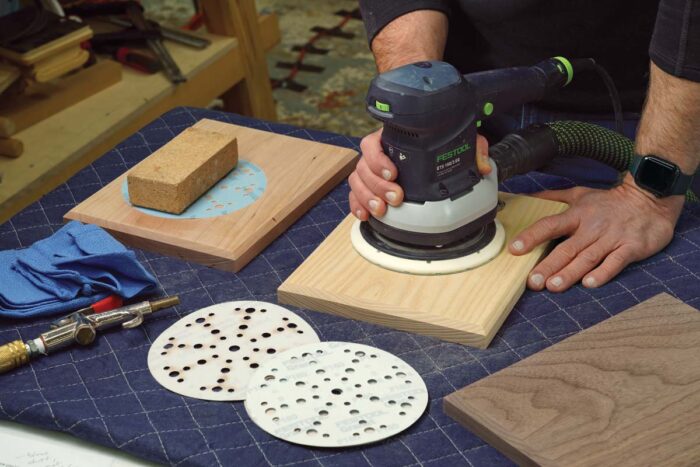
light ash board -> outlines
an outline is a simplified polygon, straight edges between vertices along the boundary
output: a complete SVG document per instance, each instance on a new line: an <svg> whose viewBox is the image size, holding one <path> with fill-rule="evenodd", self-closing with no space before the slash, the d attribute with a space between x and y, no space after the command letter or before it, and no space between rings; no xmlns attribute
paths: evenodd
<svg viewBox="0 0 700 467"><path fill-rule="evenodd" d="M350 231L355 218L348 216L312 254L278 289L278 298L281 303L317 310L476 347L486 348L524 290L528 273L544 253L548 245L541 245L528 254L518 257L511 255L506 247L490 262L473 270L438 276L423 276L394 272L372 264L360 256L351 246ZM560 213L566 209L565 204L519 195L500 194L506 206L497 214L506 231L506 245L523 229L543 217Z"/></svg>
<svg viewBox="0 0 700 467"><path fill-rule="evenodd" d="M353 150L205 119L194 125L199 128L233 135L238 139L239 158L254 163L263 170L267 179L267 186L260 198L246 208L228 214L206 219L169 219L146 214L128 204L120 191L126 175L122 175L66 214L65 219L95 224L105 228L116 237L131 246L166 254L225 270L238 271L250 261L324 195L351 172L358 154Z"/></svg>

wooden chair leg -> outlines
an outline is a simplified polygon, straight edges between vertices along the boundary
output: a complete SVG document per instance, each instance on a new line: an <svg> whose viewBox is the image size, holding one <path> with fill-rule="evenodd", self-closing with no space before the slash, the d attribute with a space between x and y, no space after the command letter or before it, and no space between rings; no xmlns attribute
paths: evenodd
<svg viewBox="0 0 700 467"><path fill-rule="evenodd" d="M266 59L259 30L258 15L254 0L201 0L201 4L204 14L205 23L211 33L236 37L244 59L245 75L244 81L235 86L222 96L225 109L268 120L276 120L276 109L272 93Z"/></svg>

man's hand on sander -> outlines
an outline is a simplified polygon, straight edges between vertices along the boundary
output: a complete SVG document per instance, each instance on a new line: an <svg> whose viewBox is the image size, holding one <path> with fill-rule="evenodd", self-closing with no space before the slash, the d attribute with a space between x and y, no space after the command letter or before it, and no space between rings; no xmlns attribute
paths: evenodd
<svg viewBox="0 0 700 467"><path fill-rule="evenodd" d="M544 198L569 203L569 209L560 215L544 218L518 235L508 248L515 256L527 253L540 243L563 236L570 237L555 248L529 275L528 286L536 290L564 291L582 279L584 287L598 287L611 280L629 264L646 258L660 251L669 244L684 203L684 196L672 196L660 199L637 186L631 174L626 174L622 184L610 190L597 190L585 188L544 192L537 195ZM686 174L695 173L700 162L700 132L697 125L700 120L700 83L682 79L668 74L652 63L650 69L651 77L648 98L637 133L636 152L642 155L659 155L676 164Z"/></svg>
<svg viewBox="0 0 700 467"><path fill-rule="evenodd" d="M366 221L370 214L375 217L381 217L386 213L387 205L394 206L400 205L403 200L403 189L395 182L398 173L396 167L382 149L381 144L382 129L364 137L360 144L362 155L354 171L348 178L351 189L349 197L351 211L359 220ZM488 155L488 141L480 134L477 138L477 165L480 172L485 175L491 171Z"/></svg>
<svg viewBox="0 0 700 467"><path fill-rule="evenodd" d="M570 208L562 214L543 218L517 236L508 248L515 256L525 254L539 244L564 236L569 237L555 248L529 275L528 286L534 290L548 289L553 292L563 291L581 281L585 287L598 287L611 280L629 264L646 258L660 251L669 244L684 201L683 195L659 199L637 187L629 173L622 184L610 190L602 190L579 187L567 190L541 192L535 196L569 204Z"/></svg>

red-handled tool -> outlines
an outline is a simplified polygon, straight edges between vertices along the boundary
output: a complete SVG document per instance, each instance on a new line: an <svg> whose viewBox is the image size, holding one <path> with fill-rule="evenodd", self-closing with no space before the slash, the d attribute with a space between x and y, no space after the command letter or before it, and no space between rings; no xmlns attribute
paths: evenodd
<svg viewBox="0 0 700 467"><path fill-rule="evenodd" d="M37 338L26 341L18 340L0 346L0 374L26 364L32 359L42 355L48 355L73 344L84 345L89 345L96 339L97 332L121 325L122 328L131 329L142 324L145 316L162 309L179 304L179 300L177 296L163 298L151 302L147 301L115 308L110 308L122 300L118 297L111 296L94 304L90 307L75 312L51 324L49 330L41 334Z"/></svg>
<svg viewBox="0 0 700 467"><path fill-rule="evenodd" d="M95 303L89 307L77 311L87 315L95 313L100 313L112 310L119 307L123 306L123 300L120 296L116 295L111 295Z"/></svg>
<svg viewBox="0 0 700 467"><path fill-rule="evenodd" d="M149 54L125 47L120 47L113 54L114 58L121 63L134 69L141 72L153 74L161 70L162 66L159 60Z"/></svg>
<svg viewBox="0 0 700 467"><path fill-rule="evenodd" d="M62 326L70 322L75 321L77 315L81 315L82 317L113 310L122 306L123 302L122 298L116 295L111 295L98 301L87 307L75 311L50 323L51 328Z"/></svg>

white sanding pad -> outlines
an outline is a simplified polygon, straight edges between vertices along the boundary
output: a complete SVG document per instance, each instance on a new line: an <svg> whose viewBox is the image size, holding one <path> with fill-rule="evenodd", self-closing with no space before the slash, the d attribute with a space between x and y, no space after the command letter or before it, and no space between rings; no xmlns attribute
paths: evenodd
<svg viewBox="0 0 700 467"><path fill-rule="evenodd" d="M245 399L249 380L259 366L280 352L303 345L319 342L319 338L311 326L289 310L271 303L252 301L237 301L218 304L194 312L176 322L162 333L153 343L148 355L148 366L153 377L165 388L182 395L205 400L232 401Z"/></svg>
<svg viewBox="0 0 700 467"><path fill-rule="evenodd" d="M423 380L415 370L399 358L382 350L366 345L342 342L323 342L289 350L265 362L251 379L245 407L252 420L265 431L286 441L314 447L345 447L366 444L381 440L401 432L418 420L428 404L428 392Z"/></svg>
<svg viewBox="0 0 700 467"><path fill-rule="evenodd" d="M376 265L394 271L418 275L437 275L454 273L476 268L488 262L499 254L505 242L505 230L499 221L495 219L496 233L490 243L480 250L463 257L443 260L420 260L397 257L382 251L371 245L365 240L360 231L360 221L356 220L351 229L351 241L354 248L363 258Z"/></svg>

